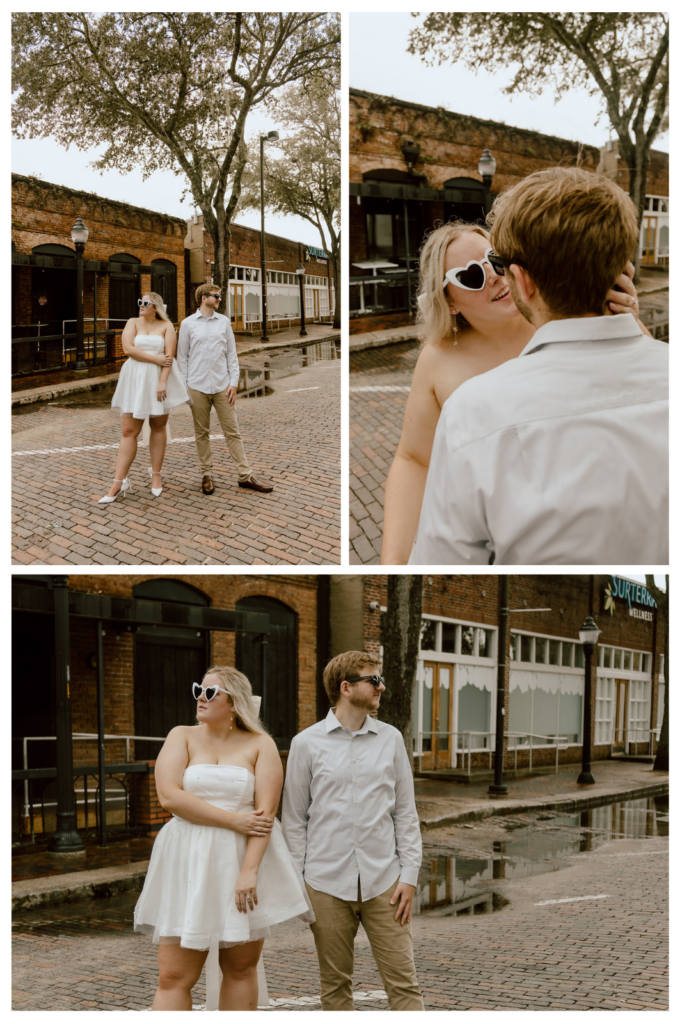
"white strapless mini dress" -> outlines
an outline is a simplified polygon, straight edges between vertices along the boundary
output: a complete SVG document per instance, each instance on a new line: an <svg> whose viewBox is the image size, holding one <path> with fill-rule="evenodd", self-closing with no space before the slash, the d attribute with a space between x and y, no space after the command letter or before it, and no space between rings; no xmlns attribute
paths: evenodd
<svg viewBox="0 0 682 1024"><path fill-rule="evenodd" d="M276 820L258 873L257 886L258 906L244 914L238 912L235 902L235 888L246 851L247 837L231 830L194 824L174 816L160 831L155 841L144 886L134 911L134 931L151 934L154 944L178 939L182 947L210 951L206 966L206 1010L217 1010L221 978L218 957L218 949L268 937L272 925L297 917L310 923L315 919L303 880L295 868L281 831L280 823ZM220 808L231 811L246 811L254 808L255 776L242 766L209 765L190 765L184 772L183 789ZM261 958L258 965L259 1007L268 1006L267 986Z"/></svg>
<svg viewBox="0 0 682 1024"><path fill-rule="evenodd" d="M185 382L174 359L166 385L166 399L161 403L157 398L157 389L162 367L154 363L128 358L126 362L122 365L116 389L112 399L112 408L120 411L121 415L129 414L138 419L145 419L149 416L160 416L168 414L174 407L191 401ZM134 342L136 347L155 354L162 354L164 350L164 340L161 336L149 335L137 335Z"/></svg>

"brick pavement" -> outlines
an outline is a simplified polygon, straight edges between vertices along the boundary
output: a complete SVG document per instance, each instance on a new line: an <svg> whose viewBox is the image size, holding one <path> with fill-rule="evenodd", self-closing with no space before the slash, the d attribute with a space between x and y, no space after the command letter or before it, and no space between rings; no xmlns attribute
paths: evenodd
<svg viewBox="0 0 682 1024"><path fill-rule="evenodd" d="M414 917L415 959L427 1010L665 1010L667 1006L667 839L656 837L644 840L619 840L591 852L574 854L560 869L520 879L495 879L480 884L508 901L504 909L490 915L442 916L448 907ZM13 1008L19 1010L144 1010L150 1007L156 983L156 951L146 936L133 935L130 924L136 893L126 893L114 898L50 908L17 916L14 923ZM300 921L277 925L266 944L264 958L273 1009L288 1011L319 1010L319 981L312 934ZM388 1009L364 931L360 929L356 942L355 974L356 1010L372 1011ZM204 1001L203 978L193 993L196 1008ZM429 844L438 843L439 835L429 832Z"/></svg>
<svg viewBox="0 0 682 1024"><path fill-rule="evenodd" d="M401 435L405 406L419 349L417 342L411 341L350 354L350 411L349 493L350 564L379 564L383 524L384 485Z"/></svg>
<svg viewBox="0 0 682 1024"><path fill-rule="evenodd" d="M340 531L339 362L321 362L273 383L274 394L261 398L239 399L237 408L246 451L257 476L271 478L276 490L263 496L239 487L224 439L212 440L216 490L213 496L202 495L190 409L184 405L170 415L173 443L169 444L164 465L163 494L155 500L150 493L147 449L141 448L131 471L132 493L107 507L96 504L110 485L120 432L119 417L108 408L43 406L39 411L13 417L13 449L20 452L80 448L87 450L13 457L13 564L156 565L275 565L338 564ZM220 431L215 416L210 427L213 435Z"/></svg>

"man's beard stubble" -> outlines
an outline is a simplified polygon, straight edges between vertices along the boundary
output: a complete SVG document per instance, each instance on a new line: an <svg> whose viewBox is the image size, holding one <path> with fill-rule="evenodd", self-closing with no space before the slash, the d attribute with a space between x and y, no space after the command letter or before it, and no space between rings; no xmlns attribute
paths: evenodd
<svg viewBox="0 0 682 1024"><path fill-rule="evenodd" d="M515 306L524 318L530 323L535 326L533 322L531 309L521 300L517 281L511 273L506 273L505 277L511 293Z"/></svg>
<svg viewBox="0 0 682 1024"><path fill-rule="evenodd" d="M378 705L376 706L372 697L368 698L352 695L349 698L349 703L354 707L360 710L364 710L368 712L374 711Z"/></svg>

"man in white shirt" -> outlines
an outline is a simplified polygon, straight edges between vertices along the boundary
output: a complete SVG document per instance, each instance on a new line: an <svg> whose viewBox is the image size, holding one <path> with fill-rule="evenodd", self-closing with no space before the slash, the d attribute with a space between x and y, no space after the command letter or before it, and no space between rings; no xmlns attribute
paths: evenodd
<svg viewBox="0 0 682 1024"><path fill-rule="evenodd" d="M212 452L209 439L211 408L215 409L233 461L238 471L238 486L261 492L271 492L274 486L256 479L246 459L235 408L239 371L235 340L228 317L216 312L221 300L221 291L217 285L203 284L196 289L195 295L199 308L196 313L182 321L178 338L177 357L178 366L187 384L193 403L191 407L194 421L196 446L202 473L202 492L208 495L214 492Z"/></svg>
<svg viewBox="0 0 682 1024"><path fill-rule="evenodd" d="M644 334L631 314L607 315L605 296L636 249L639 237L636 210L626 193L610 179L579 168L555 168L534 173L498 197L492 210L492 264L499 275L504 273L518 310L538 329L519 357L462 384L443 405L432 452L417 541L410 563L432 565L668 564L668 346Z"/></svg>
<svg viewBox="0 0 682 1024"><path fill-rule="evenodd" d="M323 679L332 707L326 718L293 738L288 758L283 800L282 829L294 862L303 875L316 918L312 927L320 966L322 1010L353 1010L352 979L355 935L362 921L387 994L391 1010L424 1010L423 1000L416 980L411 927L412 906L421 860L421 832L415 804L412 770L400 731L370 715L378 709L384 687L379 659L365 652L349 651L334 658L326 667Z"/></svg>

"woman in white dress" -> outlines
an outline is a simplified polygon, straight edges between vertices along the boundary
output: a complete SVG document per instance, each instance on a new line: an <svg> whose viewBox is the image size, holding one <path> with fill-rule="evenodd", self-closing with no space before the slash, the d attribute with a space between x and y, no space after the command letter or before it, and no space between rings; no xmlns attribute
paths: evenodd
<svg viewBox="0 0 682 1024"><path fill-rule="evenodd" d="M422 346L416 365L405 410L402 434L385 487L382 564L408 564L417 530L433 443L442 406L452 393L466 381L520 355L536 330L517 310L502 272L493 268L487 254L492 253L488 231L477 225L453 221L434 230L428 237L420 254L420 291L416 321ZM615 314L630 312L638 318L637 292L632 282L635 267L629 262L607 297L608 309ZM644 333L650 333L638 319Z"/></svg>
<svg viewBox="0 0 682 1024"><path fill-rule="evenodd" d="M291 859L276 817L284 774L278 750L258 719L248 678L232 667L210 667L201 685L191 683L197 703L197 725L172 728L156 762L155 775L159 802L175 815L157 835L144 887L135 909L135 930L149 933L159 945L159 982L152 1010L191 1010L191 990L196 983L210 951L217 951L222 980L212 1006L209 990L214 986L207 966L207 1009L255 1010L265 999L262 973L259 980L258 963L270 926L295 917L314 921L307 894Z"/></svg>
<svg viewBox="0 0 682 1024"><path fill-rule="evenodd" d="M123 350L129 358L122 366L116 390L112 399L112 408L121 410L122 438L119 446L114 481L110 490L98 503L112 503L120 493L124 496L131 488L127 475L137 453L137 439L145 419L149 416L150 434L149 442L151 486L153 496L158 497L162 492L160 475L166 448L166 427L170 410L175 406L191 401L184 381L174 360L177 339L173 325L166 314L161 296L154 292L147 292L138 302L141 316L128 320L121 337Z"/></svg>

